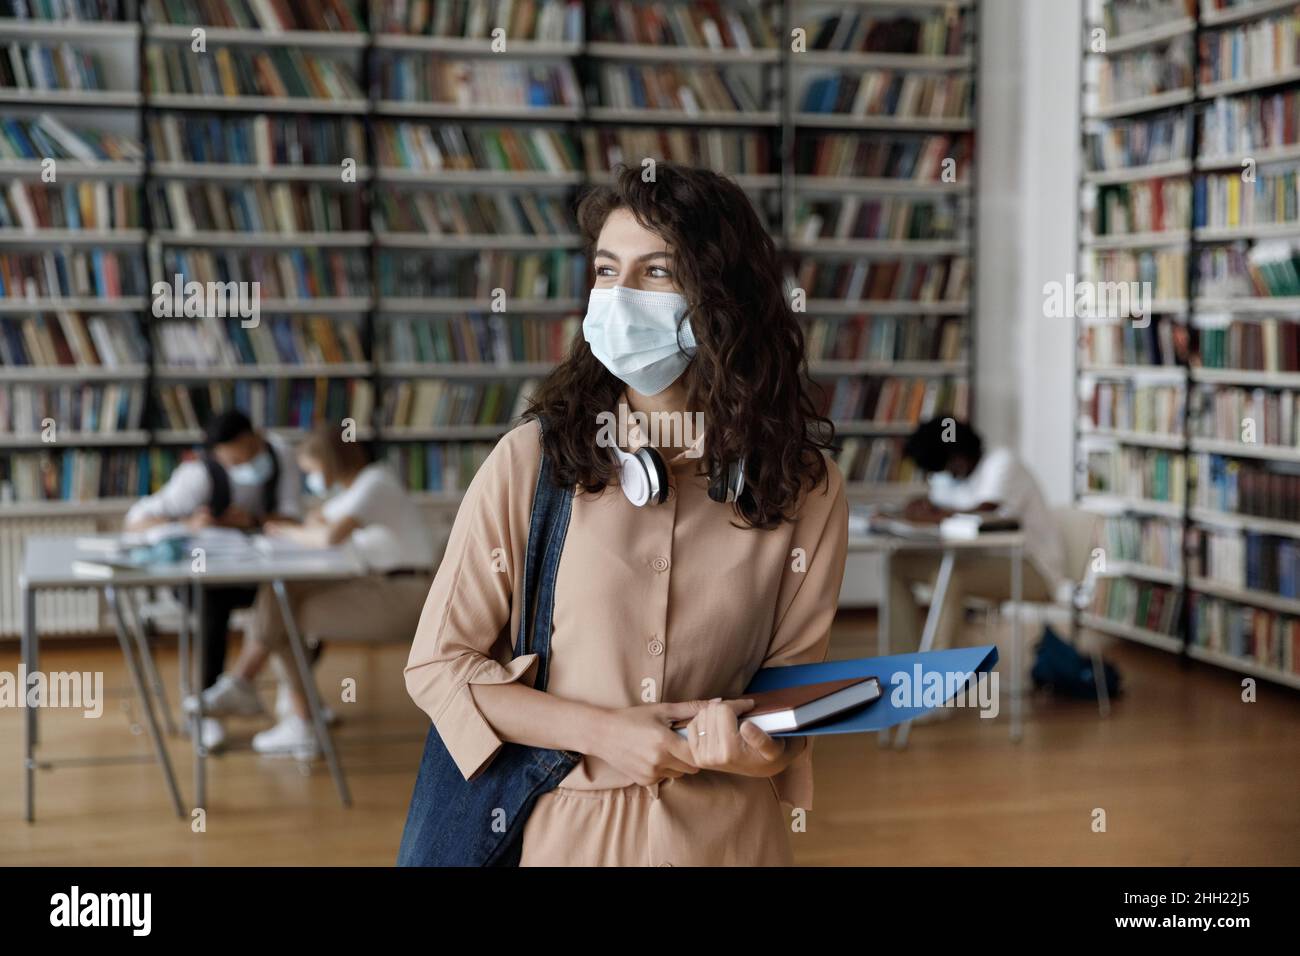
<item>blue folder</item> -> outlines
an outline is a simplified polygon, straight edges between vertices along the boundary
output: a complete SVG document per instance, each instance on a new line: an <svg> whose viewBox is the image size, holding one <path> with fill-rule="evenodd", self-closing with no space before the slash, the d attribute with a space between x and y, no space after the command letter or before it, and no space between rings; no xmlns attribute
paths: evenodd
<svg viewBox="0 0 1300 956"><path fill-rule="evenodd" d="M759 671L749 685L747 693L855 677L878 677L881 689L881 698L837 717L809 727L772 736L807 736L880 731L914 719L936 707L934 703L913 706L924 699L927 686L934 687L937 678L945 689L939 695L945 703L956 694L946 693L949 688L963 689L974 675L991 670L998 660L997 647L986 645L976 647L768 668ZM967 692L967 702L973 702L974 687Z"/></svg>

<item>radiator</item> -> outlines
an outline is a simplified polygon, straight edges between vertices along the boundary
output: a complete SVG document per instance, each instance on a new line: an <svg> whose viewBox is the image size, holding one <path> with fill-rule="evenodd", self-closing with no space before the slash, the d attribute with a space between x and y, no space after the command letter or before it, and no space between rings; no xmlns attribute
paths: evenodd
<svg viewBox="0 0 1300 956"><path fill-rule="evenodd" d="M69 517L0 517L0 636L15 636L21 633L22 621L21 595L18 581L25 541L28 536L51 534L92 534L100 530L94 516L73 516ZM102 631L100 616L100 597L98 592L81 589L42 591L37 596L38 623L41 635L98 633Z"/></svg>

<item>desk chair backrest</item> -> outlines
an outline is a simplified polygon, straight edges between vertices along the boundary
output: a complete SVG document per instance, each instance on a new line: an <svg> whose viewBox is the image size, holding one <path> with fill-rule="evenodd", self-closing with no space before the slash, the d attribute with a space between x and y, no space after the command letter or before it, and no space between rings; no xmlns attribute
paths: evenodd
<svg viewBox="0 0 1300 956"><path fill-rule="evenodd" d="M1061 533L1065 547L1065 568L1067 578L1078 587L1086 581L1093 548L1097 546L1097 536L1100 524L1099 515L1071 506L1063 506L1053 509L1053 517Z"/></svg>

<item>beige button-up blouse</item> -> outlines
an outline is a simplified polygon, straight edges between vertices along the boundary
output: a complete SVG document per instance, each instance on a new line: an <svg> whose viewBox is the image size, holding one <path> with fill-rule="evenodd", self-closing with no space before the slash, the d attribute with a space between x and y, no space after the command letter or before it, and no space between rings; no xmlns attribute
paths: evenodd
<svg viewBox="0 0 1300 956"><path fill-rule="evenodd" d="M829 482L805 495L796 520L767 531L738 527L731 507L707 498L707 476L694 474L700 460L681 454L670 462L674 492L664 504L635 508L616 487L575 496L556 583L548 693L612 709L652 702L739 698L758 668L824 660L845 566L848 511L841 474L828 459ZM510 659L519 624L515 590L521 584L533 493L540 466L539 425L530 421L505 435L472 480L458 513L446 552L423 610L405 673L410 695L430 716L451 755L468 780L490 761L502 742L477 708L469 685L532 679L533 655ZM640 787L598 758L586 756L554 791L540 798L524 829L522 865L748 865L789 863L790 816L780 803L811 809L812 778L810 745L776 778L758 778L708 771Z"/></svg>

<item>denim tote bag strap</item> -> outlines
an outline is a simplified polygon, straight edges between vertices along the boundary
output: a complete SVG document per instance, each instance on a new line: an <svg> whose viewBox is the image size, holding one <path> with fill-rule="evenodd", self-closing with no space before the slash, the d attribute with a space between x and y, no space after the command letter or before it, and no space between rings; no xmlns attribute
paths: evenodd
<svg viewBox="0 0 1300 956"><path fill-rule="evenodd" d="M517 866L522 848L523 828L537 798L555 788L582 758L580 754L505 742L487 766L471 781L465 780L434 727L430 727L398 855L398 866ZM523 588L519 589L520 621L514 654L536 653L534 688L545 691L548 671L556 577L572 507L572 489L554 485L550 461L543 454L534 497L526 552Z"/></svg>

